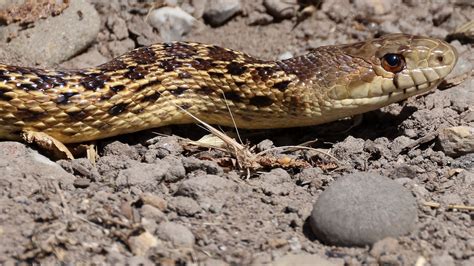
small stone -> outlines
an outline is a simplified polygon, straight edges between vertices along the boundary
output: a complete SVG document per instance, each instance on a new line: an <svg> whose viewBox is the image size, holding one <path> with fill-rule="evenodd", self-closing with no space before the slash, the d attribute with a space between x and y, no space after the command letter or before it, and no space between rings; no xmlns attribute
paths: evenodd
<svg viewBox="0 0 474 266"><path fill-rule="evenodd" d="M267 10L268 13L277 19L281 20L291 18L296 14L295 10L298 6L298 4L296 0L289 1L287 0L264 0L263 4Z"/></svg>
<svg viewBox="0 0 474 266"><path fill-rule="evenodd" d="M123 155L130 158L135 160L139 160L140 156L136 148L133 147L127 144L123 143L119 141L114 141L104 146L103 156L116 155Z"/></svg>
<svg viewBox="0 0 474 266"><path fill-rule="evenodd" d="M399 247L399 244L397 239L390 237L388 237L383 239L376 242L373 246L370 251L370 255L371 255L376 258L380 258L383 255L389 253L393 253L397 251Z"/></svg>
<svg viewBox="0 0 474 266"><path fill-rule="evenodd" d="M137 236L133 236L128 239L127 243L130 249L134 255L141 256L145 254L150 248L155 247L158 245L159 241L158 239L148 232L144 231L146 232L144 232Z"/></svg>
<svg viewBox="0 0 474 266"><path fill-rule="evenodd" d="M118 56L130 51L131 50L135 48L135 44L133 40L132 40L128 38L127 39L121 40L117 40L111 41L107 43L107 48L111 55L114 56Z"/></svg>
<svg viewBox="0 0 474 266"><path fill-rule="evenodd" d="M286 60L292 58L294 56L291 52L287 51L283 53L278 56L278 60Z"/></svg>
<svg viewBox="0 0 474 266"><path fill-rule="evenodd" d="M163 41L167 42L180 40L185 35L191 32L196 23L196 19L178 7L169 7L167 6L151 11L148 17L148 21L152 26L158 30Z"/></svg>
<svg viewBox="0 0 474 266"><path fill-rule="evenodd" d="M115 183L118 188L125 187L135 186L139 187L143 190L152 190L156 188L162 180L163 181L170 167L169 164L151 164L139 163L129 168L120 171L115 181Z"/></svg>
<svg viewBox="0 0 474 266"><path fill-rule="evenodd" d="M465 126L455 126L457 127L444 128L440 133L438 137L438 142L440 146L442 151L447 155L455 158L469 153L474 153L474 128Z"/></svg>
<svg viewBox="0 0 474 266"><path fill-rule="evenodd" d="M170 166L165 176L165 181L168 182L176 182L179 180L183 179L186 175L186 170L183 164L182 159L174 156L168 156L160 160L155 160L155 164L167 164Z"/></svg>
<svg viewBox="0 0 474 266"><path fill-rule="evenodd" d="M332 244L346 246L361 246L370 245L381 239L391 236L395 237L409 233L414 229L417 216L417 208L416 201L410 192L396 182L388 178L374 174L364 173L357 173L342 177L326 189L320 196L315 204L311 215L310 224L315 234L320 240Z"/></svg>
<svg viewBox="0 0 474 266"><path fill-rule="evenodd" d="M249 14L248 19L248 24L251 25L267 25L273 22L273 18L271 15L264 13L257 12L253 12Z"/></svg>
<svg viewBox="0 0 474 266"><path fill-rule="evenodd" d="M199 205L194 199L187 197L182 196L173 197L170 203L170 209L176 211L179 215L184 216L188 216L190 217L201 211L201 207Z"/></svg>
<svg viewBox="0 0 474 266"><path fill-rule="evenodd" d="M119 40L127 38L129 35L128 31L127 24L124 19L121 18L115 15L113 16L108 17L107 23L107 27L112 30L114 34Z"/></svg>
<svg viewBox="0 0 474 266"><path fill-rule="evenodd" d="M131 20L127 21L128 30L133 34L137 36L138 36L136 42L141 46L151 45L152 44L161 41L159 37L154 31L153 27L148 23L140 16L132 16Z"/></svg>
<svg viewBox="0 0 474 266"><path fill-rule="evenodd" d="M204 18L210 25L214 26L218 26L224 23L237 13L241 11L242 6L240 0L208 0L206 8L204 12Z"/></svg>
<svg viewBox="0 0 474 266"><path fill-rule="evenodd" d="M434 266L454 266L455 264L454 258L447 254L442 254L444 255L433 256L431 260L431 265Z"/></svg>
<svg viewBox="0 0 474 266"><path fill-rule="evenodd" d="M167 201L160 197L156 195L150 193L146 193L141 195L140 196L141 201L142 200L144 204L148 204L162 211L164 211L167 207Z"/></svg>
<svg viewBox="0 0 474 266"><path fill-rule="evenodd" d="M205 11L205 10L208 0L193 0L192 3L193 9L194 7L193 16L196 18L201 18L203 15Z"/></svg>
<svg viewBox="0 0 474 266"><path fill-rule="evenodd" d="M166 220L166 215L161 211L157 208L153 206L146 204L140 208L140 212L141 216L159 223Z"/></svg>
<svg viewBox="0 0 474 266"><path fill-rule="evenodd" d="M262 141L256 145L257 150L259 151L263 151L268 150L274 147L274 143L270 140L268 139L266 139Z"/></svg>
<svg viewBox="0 0 474 266"><path fill-rule="evenodd" d="M77 188L85 188L89 187L89 186L91 182L89 179L81 177L79 177L74 180L74 186Z"/></svg>
<svg viewBox="0 0 474 266"><path fill-rule="evenodd" d="M290 266L294 265L303 266L310 266L314 265L323 266L337 266L338 264L332 262L326 259L319 255L315 254L289 254L291 255L286 255L275 260L272 265L277 266ZM343 265L342 263L341 266Z"/></svg>
<svg viewBox="0 0 474 266"><path fill-rule="evenodd" d="M182 225L172 222L164 222L159 224L157 230L158 234L161 239L170 241L177 247L193 247L195 240L195 238L192 232L186 227Z"/></svg>
<svg viewBox="0 0 474 266"><path fill-rule="evenodd" d="M163 158L169 155L177 155L181 154L184 150L182 145L180 144L178 139L174 136L162 137L161 136L149 140L148 139L147 144L151 145L149 147L150 150L156 150L155 156L159 158Z"/></svg>
<svg viewBox="0 0 474 266"><path fill-rule="evenodd" d="M209 174L216 175L223 173L223 169L216 162L207 160L201 160L195 157L187 157L183 158L183 164L186 170L186 172L190 172L198 170L202 170Z"/></svg>

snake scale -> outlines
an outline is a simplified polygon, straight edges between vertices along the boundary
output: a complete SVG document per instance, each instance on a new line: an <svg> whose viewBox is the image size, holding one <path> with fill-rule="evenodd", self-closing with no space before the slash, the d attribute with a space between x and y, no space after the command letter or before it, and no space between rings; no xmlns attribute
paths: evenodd
<svg viewBox="0 0 474 266"><path fill-rule="evenodd" d="M211 124L232 126L231 111L238 128L258 129L309 126L327 122L377 109L434 88L453 68L457 60L456 51L446 42L432 38L399 34L390 34L377 39L350 44L318 47L304 55L280 61L259 60L244 53L212 45L184 42L164 43L138 48L97 67L77 70L46 70L0 64L0 138L15 140L25 131L42 132L64 143L74 143L104 138L171 124L191 123L194 119L182 109Z"/></svg>

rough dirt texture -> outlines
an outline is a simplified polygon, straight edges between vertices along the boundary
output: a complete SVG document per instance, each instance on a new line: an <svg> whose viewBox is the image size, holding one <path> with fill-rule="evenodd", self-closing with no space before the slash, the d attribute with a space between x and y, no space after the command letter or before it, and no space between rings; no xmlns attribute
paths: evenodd
<svg viewBox="0 0 474 266"><path fill-rule="evenodd" d="M428 262L434 265L474 265L474 242L473 211L449 209L448 204L474 206L474 156L472 152L446 155L435 133L454 126L474 127L474 81L472 75L474 60L472 44L453 42L461 57L454 74L467 74L467 79L459 85L408 100L365 115L361 124L351 128L352 121L343 121L311 128L240 132L243 138L258 151L276 146L295 145L314 140L313 147L322 148L337 159L304 150L273 154L307 161L312 167L284 169L278 167L255 173L247 181L244 174L230 164L222 164L228 155L220 151L203 149L188 144L183 138L197 139L206 133L197 126L173 126L97 142L100 158L95 165L84 159L53 162L19 143L0 141L0 264L17 262L51 264L58 262L96 264L114 263L180 265L195 263L206 265L228 265L265 264L286 265L321 262L330 265L359 265L364 264L407 265ZM182 39L215 44L244 51L263 58L276 58L283 54L300 54L316 46L361 40L389 32L400 32L444 38L458 26L474 18L474 7L471 1L343 1L326 1L310 16L293 29L296 19L294 14L267 12L262 0L242 1L241 10L222 25L210 27L203 18L202 1L184 1L181 8L197 18L197 25ZM384 175L404 185L417 198L418 218L414 230L407 236L384 239L365 249L324 245L312 234L308 221L315 199L335 180L346 174L361 171ZM98 64L133 48L162 40L158 32L144 20L154 1L123 0L91 1L101 28L90 46L86 33L74 45L74 54L54 56L55 60L34 61L23 56L35 52L44 57L40 36L46 40L66 39L86 27L84 20L68 17L61 25L61 15L38 20L26 26L13 24L0 28L0 58L2 62L53 67L84 67ZM24 42L35 40L34 44L24 45L30 50L12 54L4 52L18 37ZM40 31L53 18L55 30L62 25L62 35ZM439 203L440 207L424 206L425 202ZM76 12L77 16L86 18L90 15ZM80 10L88 10L88 6L76 7Z"/></svg>

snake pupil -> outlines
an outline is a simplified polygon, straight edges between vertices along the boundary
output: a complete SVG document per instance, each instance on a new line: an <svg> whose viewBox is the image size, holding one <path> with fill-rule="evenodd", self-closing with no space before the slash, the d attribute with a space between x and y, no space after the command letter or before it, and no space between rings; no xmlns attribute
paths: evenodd
<svg viewBox="0 0 474 266"><path fill-rule="evenodd" d="M393 54L389 54L386 56L386 60L389 65L393 67L397 66L399 64L400 60L400 57L399 59L398 55Z"/></svg>
<svg viewBox="0 0 474 266"><path fill-rule="evenodd" d="M391 72L394 73L400 72L404 68L405 62L403 56L398 54L388 53L383 56L382 61L382 67L386 70Z"/></svg>

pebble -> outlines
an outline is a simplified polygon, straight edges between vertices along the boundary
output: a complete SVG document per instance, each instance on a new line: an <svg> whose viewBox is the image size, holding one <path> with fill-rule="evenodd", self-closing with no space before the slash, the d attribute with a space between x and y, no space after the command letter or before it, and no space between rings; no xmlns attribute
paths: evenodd
<svg viewBox="0 0 474 266"><path fill-rule="evenodd" d="M142 200L144 204L148 204L154 207L160 209L158 210L164 211L167 207L167 201L160 197L154 194L150 193L145 193L141 195L140 196L141 201Z"/></svg>
<svg viewBox="0 0 474 266"><path fill-rule="evenodd" d="M454 266L455 264L455 262L453 258L448 254L445 254L441 255L433 256L431 260L431 265L434 266Z"/></svg>
<svg viewBox="0 0 474 266"><path fill-rule="evenodd" d="M397 239L390 237L388 237L383 239L376 242L372 247L370 251L370 255L378 259L379 258L384 255L390 253L396 253L400 246Z"/></svg>
<svg viewBox="0 0 474 266"><path fill-rule="evenodd" d="M371 173L356 173L342 177L327 188L320 196L314 205L310 221L310 225L318 239L329 244L345 246L360 246L371 245L377 241L390 236L395 237L407 234L414 229L417 216L417 208L416 201L409 191L391 179Z"/></svg>
<svg viewBox="0 0 474 266"><path fill-rule="evenodd" d="M186 196L191 197L197 199L201 197L201 196L205 196L219 192L221 190L229 188L229 180L215 175L206 175L204 176L200 176L183 181L178 189L177 194L178 195Z"/></svg>
<svg viewBox="0 0 474 266"><path fill-rule="evenodd" d="M145 231L139 235L128 238L127 243L130 249L134 255L141 256L145 254L150 248L158 246L159 240L151 234L149 232Z"/></svg>
<svg viewBox="0 0 474 266"><path fill-rule="evenodd" d="M223 24L237 13L242 10L241 0L208 0L206 7L204 11L204 20L212 26L219 26Z"/></svg>
<svg viewBox="0 0 474 266"><path fill-rule="evenodd" d="M339 264L340 263L333 263L333 262L326 259L319 255L315 254L290 254L279 258L275 260L272 264L272 265L277 266L290 266L294 265L303 266L310 266L314 265L323 266L331 266L344 265L343 263Z"/></svg>
<svg viewBox="0 0 474 266"><path fill-rule="evenodd" d="M186 157L184 158L183 159L183 163L184 167L186 170L186 172L190 172L195 171L204 170L207 174L218 175L223 173L223 169L216 162L207 160L201 160L195 157Z"/></svg>
<svg viewBox="0 0 474 266"><path fill-rule="evenodd" d="M169 170L170 166L169 164L160 164L162 165L155 164L137 163L137 164L127 169L121 170L116 178L115 183L117 187L124 187L137 186L146 191L155 189L161 181L163 181L166 175Z"/></svg>
<svg viewBox="0 0 474 266"><path fill-rule="evenodd" d="M129 31L137 36L137 43L141 46L150 45L152 44L160 41L160 39L158 35L154 33L154 28L141 17L139 16L133 16L130 21L127 25Z"/></svg>
<svg viewBox="0 0 474 266"><path fill-rule="evenodd" d="M164 222L159 224L157 230L158 234L161 239L170 241L177 247L192 247L195 241L195 237L191 231L186 227L182 225L172 222Z"/></svg>
<svg viewBox="0 0 474 266"><path fill-rule="evenodd" d="M160 35L164 42L168 42L181 40L183 36L191 32L196 25L196 19L185 11L178 7L172 7L167 6L151 11L148 17L148 23L159 31Z"/></svg>
<svg viewBox="0 0 474 266"><path fill-rule="evenodd" d="M474 153L474 128L466 126L456 126L442 129L438 137L438 142L442 150L445 154L454 158L467 154Z"/></svg>
<svg viewBox="0 0 474 266"><path fill-rule="evenodd" d="M108 17L106 25L114 34L117 39L121 40L126 38L130 35L129 34L126 21L122 18L118 17L117 15L113 15Z"/></svg>
<svg viewBox="0 0 474 266"><path fill-rule="evenodd" d="M166 216L162 211L155 207L151 205L145 204L140 209L140 215L145 218L155 221L158 223L159 223L166 220Z"/></svg>
<svg viewBox="0 0 474 266"><path fill-rule="evenodd" d="M184 181L181 183L175 195L178 196L184 196L189 197L197 201L201 208L214 212L218 212L220 211L230 195L227 191L232 190L236 187L235 183L227 179L214 175L202 175Z"/></svg>
<svg viewBox="0 0 474 266"><path fill-rule="evenodd" d="M100 19L98 13L91 4L84 0L77 0L75 1L70 1L70 5L60 15L35 21L34 26L18 32L18 36L5 45L0 45L0 50L5 50L10 57L28 58L29 64L53 65L64 61L84 50L95 40L98 34L100 26ZM8 36L7 32L11 31L15 24L0 28L0 35Z"/></svg>
<svg viewBox="0 0 474 266"><path fill-rule="evenodd" d="M291 52L287 51L283 53L278 56L278 60L286 60L292 58L294 56Z"/></svg>
<svg viewBox="0 0 474 266"><path fill-rule="evenodd" d="M122 155L130 158L134 160L140 160L141 157L136 148L127 144L123 143L119 141L113 141L105 146L103 151L103 155L105 156L114 155Z"/></svg>
<svg viewBox="0 0 474 266"><path fill-rule="evenodd" d="M194 199L187 197L182 196L179 196L172 198L170 202L170 209L175 211L181 216L186 216L191 217L195 215L197 213L201 211L201 207L199 205Z"/></svg>
<svg viewBox="0 0 474 266"><path fill-rule="evenodd" d="M150 145L149 146L149 150L156 150L155 156L159 158L163 158L169 155L177 155L181 154L184 150L182 145L180 144L178 139L174 136L160 137L162 136L148 140L146 144Z"/></svg>
<svg viewBox="0 0 474 266"><path fill-rule="evenodd" d="M275 18L279 20L292 18L296 13L294 9L298 7L298 4L296 0L290 0L292 1L284 0L264 0L264 2L263 3L268 13Z"/></svg>
<svg viewBox="0 0 474 266"><path fill-rule="evenodd" d="M273 22L273 17L267 13L253 12L249 14L248 19L249 22L247 23L250 25L267 25Z"/></svg>
<svg viewBox="0 0 474 266"><path fill-rule="evenodd" d="M258 151L263 151L271 149L271 148L275 147L273 142L267 138L256 145L257 152Z"/></svg>

